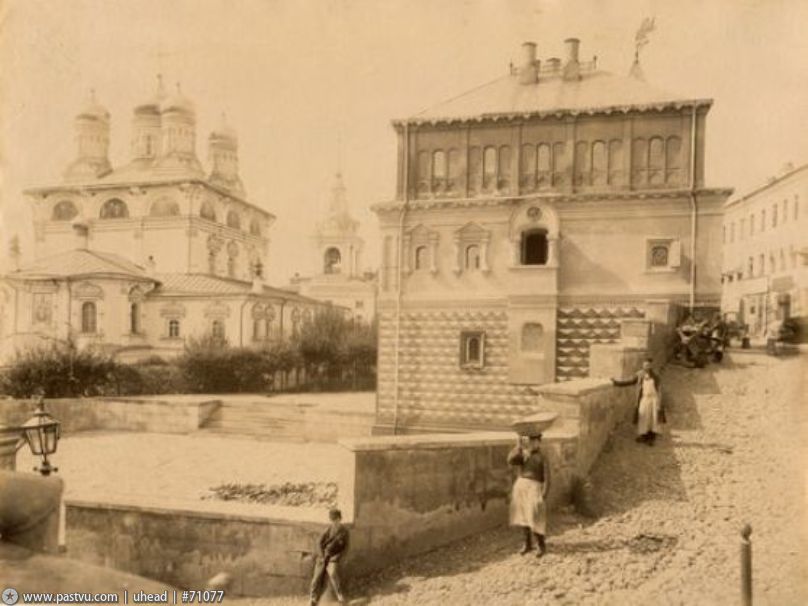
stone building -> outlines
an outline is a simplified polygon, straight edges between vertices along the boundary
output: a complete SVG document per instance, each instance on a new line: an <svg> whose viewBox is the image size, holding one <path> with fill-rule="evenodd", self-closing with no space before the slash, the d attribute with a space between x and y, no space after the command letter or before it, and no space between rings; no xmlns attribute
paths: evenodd
<svg viewBox="0 0 808 606"><path fill-rule="evenodd" d="M587 376L590 345L617 341L623 320L645 317L656 304L719 305L720 295L722 205L732 190L707 188L704 182L705 124L712 100L684 98L660 91L645 81L636 59L628 77L614 75L579 57L579 40L568 39L565 59L538 60L534 43L524 43L521 63L499 78L406 119L392 122L398 138L398 176L395 200L374 205L381 227L382 251L378 305L380 329L379 388L377 410L379 431L498 428L533 410L535 385Z"/></svg>
<svg viewBox="0 0 808 606"><path fill-rule="evenodd" d="M340 306L350 311L352 317L357 321L370 323L375 319L376 282L374 273L363 270L362 261L364 242L358 232L360 223L352 217L342 174L337 172L325 220L317 224L314 242L319 269L312 277L294 276L289 289L311 298Z"/></svg>
<svg viewBox="0 0 808 606"><path fill-rule="evenodd" d="M744 196L732 200L726 204L722 239L724 247L722 279L723 283L722 312L748 325L751 337L763 336L771 321L794 317L804 318L808 313L808 211L805 206L808 195L808 163L796 168L789 164L784 167L780 174Z"/></svg>
<svg viewBox="0 0 808 606"><path fill-rule="evenodd" d="M131 156L124 166L113 168L109 160L110 114L94 98L75 116L76 157L65 170L63 181L25 191L34 216L35 262L4 275L0 281L0 354L6 359L16 350L39 343L74 338L80 345L95 344L128 359L152 355L172 355L181 351L187 337L212 333L235 345L259 345L290 333L320 305L311 299L265 285L262 276L267 263L268 233L275 216L247 199L238 171L238 140L235 131L224 123L208 136L209 171L205 170L196 155L196 115L193 103L179 91L167 96L160 85L155 96L134 108L131 125Z"/></svg>

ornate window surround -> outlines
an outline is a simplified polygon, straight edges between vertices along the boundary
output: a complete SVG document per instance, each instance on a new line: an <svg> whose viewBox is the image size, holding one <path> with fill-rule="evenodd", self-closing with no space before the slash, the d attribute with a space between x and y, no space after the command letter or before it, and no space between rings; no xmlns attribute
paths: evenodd
<svg viewBox="0 0 808 606"><path fill-rule="evenodd" d="M416 266L415 258L416 252L421 246L426 246L428 251L429 268L428 269L431 274L437 274L438 270L437 265L437 257L439 238L438 232L429 229L421 223L404 234L403 244L405 253L404 258L404 264L402 270L405 275L411 274Z"/></svg>
<svg viewBox="0 0 808 606"><path fill-rule="evenodd" d="M536 270L551 269L557 269L559 261L558 256L559 221L557 213L554 207L546 202L532 201L528 200L514 211L511 217L509 229L509 237L511 248L511 269L532 269ZM547 234L547 262L542 265L522 265L522 235L524 231L545 230Z"/></svg>
<svg viewBox="0 0 808 606"><path fill-rule="evenodd" d="M476 223L470 222L454 232L454 265L453 270L455 274L459 275L465 271L480 271L487 274L491 270L488 261L488 250L491 237L491 232L485 229ZM470 245L475 245L479 247L479 269L473 268L466 268L466 251Z"/></svg>

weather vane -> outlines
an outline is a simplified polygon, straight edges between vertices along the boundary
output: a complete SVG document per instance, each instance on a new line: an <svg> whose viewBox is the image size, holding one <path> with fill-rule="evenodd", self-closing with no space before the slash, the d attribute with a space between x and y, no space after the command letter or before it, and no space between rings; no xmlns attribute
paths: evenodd
<svg viewBox="0 0 808 606"><path fill-rule="evenodd" d="M655 28L654 23L655 17L650 17L643 20L635 35L635 62L639 62L639 53L641 48L648 44L649 40L648 36Z"/></svg>

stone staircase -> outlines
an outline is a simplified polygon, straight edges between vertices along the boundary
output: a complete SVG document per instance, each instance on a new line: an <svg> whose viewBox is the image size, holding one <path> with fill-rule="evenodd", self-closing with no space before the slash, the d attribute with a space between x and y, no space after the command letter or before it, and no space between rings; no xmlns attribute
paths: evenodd
<svg viewBox="0 0 808 606"><path fill-rule="evenodd" d="M248 437L283 442L304 442L308 441L335 442L342 438L361 437L371 436L376 415L358 411L323 408L315 404L303 403L277 403L268 398L262 401L258 395L255 400L229 402L225 400L219 408L210 415L199 431L205 434L217 434Z"/></svg>
<svg viewBox="0 0 808 606"><path fill-rule="evenodd" d="M276 441L282 441L301 442L305 441L305 425L304 410L296 406L282 406L274 405L268 402L257 401L246 403L229 403L225 402L215 411L209 417L201 430L207 433L227 434L248 436Z"/></svg>

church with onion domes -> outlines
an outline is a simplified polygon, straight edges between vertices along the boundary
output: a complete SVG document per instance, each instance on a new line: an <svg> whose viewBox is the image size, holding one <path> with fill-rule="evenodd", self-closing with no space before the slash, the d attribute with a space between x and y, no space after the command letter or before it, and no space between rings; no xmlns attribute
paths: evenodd
<svg viewBox="0 0 808 606"><path fill-rule="evenodd" d="M197 109L178 85L169 93L159 77L154 95L132 109L130 156L122 166L113 166L109 158L111 115L93 93L74 119L76 152L59 181L24 191L32 210L36 259L0 277L0 364L19 351L46 342L73 340L81 346L95 345L127 361L155 355L170 356L181 352L187 338L213 334L236 346L258 346L292 335L323 303L264 283L263 274L268 262L269 231L276 217L263 206L249 200L239 174L238 133L224 121L207 137L208 167L197 158Z"/></svg>

